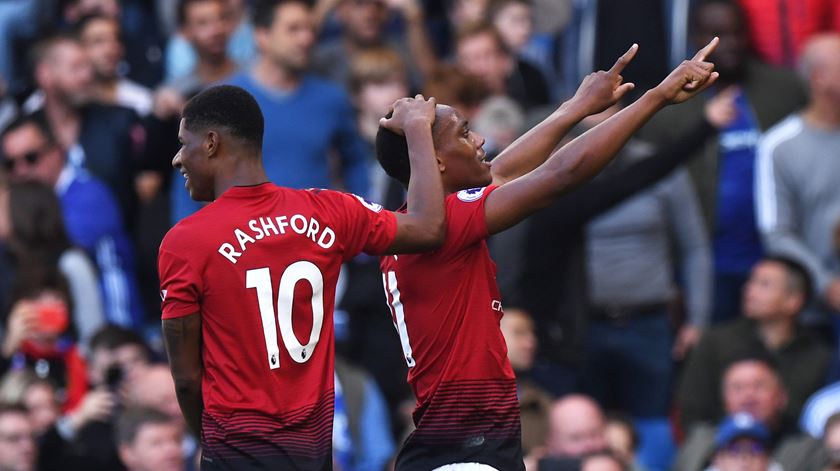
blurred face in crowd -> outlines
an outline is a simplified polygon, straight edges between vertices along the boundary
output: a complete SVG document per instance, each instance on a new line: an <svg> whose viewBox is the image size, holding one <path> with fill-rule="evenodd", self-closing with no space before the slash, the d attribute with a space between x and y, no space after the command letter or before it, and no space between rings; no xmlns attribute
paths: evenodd
<svg viewBox="0 0 840 471"><path fill-rule="evenodd" d="M840 470L840 420L834 420L825 430L823 441L825 448L829 456L829 460L833 466L832 470Z"/></svg>
<svg viewBox="0 0 840 471"><path fill-rule="evenodd" d="M337 13L346 34L352 42L363 47L371 46L379 43L382 39L386 22L388 18L388 9L384 0L342 0L338 8Z"/></svg>
<svg viewBox="0 0 840 471"><path fill-rule="evenodd" d="M809 82L809 87L812 94L812 99L825 100L828 104L832 104L836 107L840 105L840 34L830 33L813 37L804 48L800 61Z"/></svg>
<svg viewBox="0 0 840 471"><path fill-rule="evenodd" d="M737 439L725 446L715 454L714 461L714 465L718 471L768 471L769 459L768 454L764 447L760 442L753 439L744 437Z"/></svg>
<svg viewBox="0 0 840 471"><path fill-rule="evenodd" d="M635 453L632 432L625 423L619 421L611 420L606 424L605 435L608 447L612 452L626 463L632 463L635 458Z"/></svg>
<svg viewBox="0 0 840 471"><path fill-rule="evenodd" d="M133 406L150 408L158 410L167 414L176 422L182 422L182 415L177 400L174 382L168 367L161 365L139 367L130 377L130 397Z"/></svg>
<svg viewBox="0 0 840 471"><path fill-rule="evenodd" d="M793 319L799 312L803 303L803 297L801 293L794 291L789 280L789 275L785 266L777 262L771 261L765 261L757 264L753 269L750 277L744 288L743 299L743 312L746 317L758 321L770 321L788 319Z"/></svg>
<svg viewBox="0 0 840 471"><path fill-rule="evenodd" d="M433 128L434 143L437 156L441 166L444 188L450 191L482 187L488 185L492 180L489 163L485 162L486 156L483 146L485 141L483 137L471 130L469 124L458 111L451 107L444 105L437 105L435 124Z"/></svg>
<svg viewBox="0 0 840 471"><path fill-rule="evenodd" d="M275 66L290 73L299 74L305 71L309 62L309 55L315 39L313 20L310 8L301 2L291 2L282 4L276 7L272 24L269 29L256 28L255 37L258 48Z"/></svg>
<svg viewBox="0 0 840 471"><path fill-rule="evenodd" d="M0 415L0 469L11 471L29 471L34 469L36 457L36 446L33 428L27 415L17 411L9 411Z"/></svg>
<svg viewBox="0 0 840 471"><path fill-rule="evenodd" d="M534 326L533 322L528 314L521 310L512 308L506 309L501 321L500 325L507 347L507 355L512 367L516 371L528 371L532 368L537 347L537 340L534 331Z"/></svg>
<svg viewBox="0 0 840 471"><path fill-rule="evenodd" d="M181 31L184 36L196 49L200 57L213 58L225 58L227 45L234 26L230 20L227 8L223 0L207 0L205 1L193 2L187 5L185 13L185 20Z"/></svg>
<svg viewBox="0 0 840 471"><path fill-rule="evenodd" d="M498 11L493 19L493 23L496 28L509 49L513 51L520 51L528 43L533 31L532 11L527 3L520 1L511 1L507 3Z"/></svg>
<svg viewBox="0 0 840 471"><path fill-rule="evenodd" d="M506 81L513 64L510 56L503 51L496 38L489 31L461 38L456 47L456 53L458 65L470 74L480 79L495 93L502 94L506 88Z"/></svg>
<svg viewBox="0 0 840 471"><path fill-rule="evenodd" d="M452 4L451 17L452 23L456 25L476 24L485 18L487 9L489 4L489 0L453 0Z"/></svg>
<svg viewBox="0 0 840 471"><path fill-rule="evenodd" d="M549 455L556 457L580 457L584 455L604 450L607 446L605 435L605 421L602 413L597 405L589 398L582 396L570 396L557 401L551 411L547 446Z"/></svg>
<svg viewBox="0 0 840 471"><path fill-rule="evenodd" d="M81 106L89 100L93 78L93 68L90 60L84 50L78 43L64 40L59 42L53 46L45 61L38 65L36 75L39 87L59 100L70 106Z"/></svg>
<svg viewBox="0 0 840 471"><path fill-rule="evenodd" d="M48 384L43 382L37 382L28 387L23 398L23 403L29 412L29 416L33 430L38 435L42 435L56 422L60 415L60 408L56 396L56 392L54 388Z"/></svg>
<svg viewBox="0 0 840 471"><path fill-rule="evenodd" d="M105 16L112 18L119 18L121 9L117 0L79 0L74 2L67 2L70 3L65 12L65 16L71 24L84 16L93 14Z"/></svg>
<svg viewBox="0 0 840 471"><path fill-rule="evenodd" d="M121 445L119 450L120 458L130 471L182 471L185 465L182 450L182 441L183 437L180 427L174 423L146 423L140 427L132 443L125 445Z"/></svg>
<svg viewBox="0 0 840 471"><path fill-rule="evenodd" d="M33 180L41 182L51 187L55 186L64 164L63 153L57 145L49 142L47 138L35 124L25 124L10 132L4 137L2 145L4 169L13 181L28 181Z"/></svg>
<svg viewBox="0 0 840 471"><path fill-rule="evenodd" d="M623 467L622 463L612 456L602 455L597 455L584 459L580 468L581 471L623 471Z"/></svg>
<svg viewBox="0 0 840 471"><path fill-rule="evenodd" d="M761 422L771 427L777 424L777 420L787 403L787 395L778 377L768 366L761 362L755 361L742 361L734 364L727 369L724 375L723 386L724 407L727 414L731 415L741 412L747 412Z"/></svg>
<svg viewBox="0 0 840 471"><path fill-rule="evenodd" d="M130 343L129 344L121 345L114 349L101 348L97 348L90 353L88 361L88 377L91 384L96 386L105 384L107 371L114 366L118 366L126 376L130 376L136 371L142 368L150 362L147 352L142 346Z"/></svg>
<svg viewBox="0 0 840 471"><path fill-rule="evenodd" d="M123 47L120 37L119 25L115 19L105 18L98 18L89 21L81 33L81 42L91 62L96 77L101 80L112 80L117 78L117 70L124 53Z"/></svg>
<svg viewBox="0 0 840 471"><path fill-rule="evenodd" d="M722 80L731 80L739 78L746 60L748 43L746 27L743 16L736 6L720 2L705 5L696 11L696 17L694 37L695 46L702 47L710 41L714 36L718 36L720 41L714 52L707 59L715 64L715 70L719 72Z"/></svg>
<svg viewBox="0 0 840 471"><path fill-rule="evenodd" d="M359 109L366 113L377 116L383 116L388 113L390 106L399 99L408 96L409 91L405 77L399 76L395 76L380 82L369 81L361 85L356 97L356 103Z"/></svg>

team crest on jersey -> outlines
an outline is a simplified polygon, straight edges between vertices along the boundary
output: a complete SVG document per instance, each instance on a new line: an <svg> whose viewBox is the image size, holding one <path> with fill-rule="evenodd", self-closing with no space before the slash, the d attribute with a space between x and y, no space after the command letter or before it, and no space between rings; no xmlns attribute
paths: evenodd
<svg viewBox="0 0 840 471"><path fill-rule="evenodd" d="M353 196L360 201L360 203L370 210L377 213L380 212L383 208L382 206L376 203L371 202L359 196L354 194Z"/></svg>
<svg viewBox="0 0 840 471"><path fill-rule="evenodd" d="M457 194L458 199L465 202L471 202L479 200L482 196L486 188L485 186L480 188L476 188L459 191Z"/></svg>

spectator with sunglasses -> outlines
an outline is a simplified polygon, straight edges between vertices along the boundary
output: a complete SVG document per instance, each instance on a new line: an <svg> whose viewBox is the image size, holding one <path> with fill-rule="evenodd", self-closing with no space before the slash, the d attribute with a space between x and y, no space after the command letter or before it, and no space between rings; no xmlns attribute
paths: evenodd
<svg viewBox="0 0 840 471"><path fill-rule="evenodd" d="M107 322L132 327L139 325L141 310L134 272L133 249L123 227L122 219L116 201L106 186L83 170L67 163L65 156L45 121L36 114L15 119L0 135L1 162L11 181L38 181L53 188L59 197L65 226L71 242L86 251L98 266Z"/></svg>

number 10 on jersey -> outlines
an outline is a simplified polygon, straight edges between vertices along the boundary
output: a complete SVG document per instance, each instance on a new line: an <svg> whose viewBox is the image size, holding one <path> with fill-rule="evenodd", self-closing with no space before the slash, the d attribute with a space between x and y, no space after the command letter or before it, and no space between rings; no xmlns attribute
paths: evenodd
<svg viewBox="0 0 840 471"><path fill-rule="evenodd" d="M250 269L246 273L246 289L256 289L258 303L268 357L268 363L271 370L280 368L279 351L279 343L277 337L277 324L285 347L292 359L297 363L305 363L312 355L319 340L324 317L323 296L323 275L315 265L307 261L298 261L286 268L281 277L278 290L277 307L275 315L273 290L269 268ZM313 318L312 327L307 345L300 344L294 334L292 320L292 310L294 303L294 292L296 284L305 279L312 287L311 307Z"/></svg>

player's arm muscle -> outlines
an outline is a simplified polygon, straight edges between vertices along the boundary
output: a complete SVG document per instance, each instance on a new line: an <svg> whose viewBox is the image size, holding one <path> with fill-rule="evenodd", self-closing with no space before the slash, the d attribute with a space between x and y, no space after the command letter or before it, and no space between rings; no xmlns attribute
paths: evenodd
<svg viewBox="0 0 840 471"><path fill-rule="evenodd" d="M622 83L621 71L634 57L638 47L635 43L626 53L621 56L609 71L601 71L590 74L585 78L572 98L565 102L547 118L516 140L492 161L491 171L494 185L502 185L526 174L545 162L567 133L581 120L589 115L598 113L613 105L635 86L631 83Z"/></svg>
<svg viewBox="0 0 840 471"><path fill-rule="evenodd" d="M713 51L719 41L716 37L690 61L685 61L673 71L655 88L647 92L637 101L579 137L557 151L542 165L525 175L499 188L488 196L484 207L488 232L493 234L509 228L534 212L547 206L564 193L589 180L605 167L636 131L660 109L670 103L680 103L698 94L713 84L718 75L713 70L713 64L705 62L705 58Z"/></svg>
<svg viewBox="0 0 840 471"><path fill-rule="evenodd" d="M196 436L201 436L201 420L203 405L201 386L203 370L201 358L201 318L199 312L182 317L162 320L162 329L165 346L170 367L175 384L178 402L181 410L189 427Z"/></svg>
<svg viewBox="0 0 840 471"><path fill-rule="evenodd" d="M407 253L434 250L443 244L445 236L445 212L443 200L443 188L433 143L431 129L431 121L414 120L406 124L404 128L409 154L411 174L408 189L408 212L404 214L396 213L397 229L394 241L388 249L386 253ZM434 99L430 99L431 107L434 114Z"/></svg>

